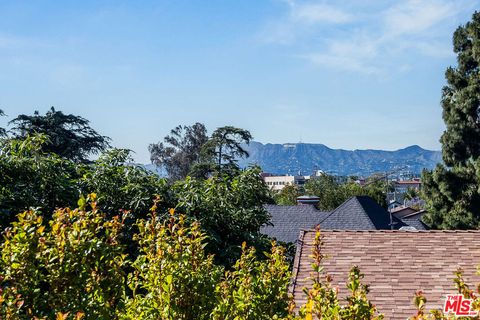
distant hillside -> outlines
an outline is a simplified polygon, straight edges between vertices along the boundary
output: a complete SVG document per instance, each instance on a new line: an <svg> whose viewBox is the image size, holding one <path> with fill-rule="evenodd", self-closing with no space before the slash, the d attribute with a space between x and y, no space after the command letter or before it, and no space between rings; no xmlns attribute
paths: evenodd
<svg viewBox="0 0 480 320"><path fill-rule="evenodd" d="M257 142L252 142L246 147L250 154L250 158L239 161L240 166L244 167L252 163L260 165L264 172L280 174L311 174L316 168L331 174L342 175L369 175L376 172L383 172L408 165L408 170L419 174L423 168L434 168L437 163L441 162L441 152L426 150L416 145L395 151L373 150L354 150L332 149L322 144L293 143L283 144L264 144Z"/></svg>

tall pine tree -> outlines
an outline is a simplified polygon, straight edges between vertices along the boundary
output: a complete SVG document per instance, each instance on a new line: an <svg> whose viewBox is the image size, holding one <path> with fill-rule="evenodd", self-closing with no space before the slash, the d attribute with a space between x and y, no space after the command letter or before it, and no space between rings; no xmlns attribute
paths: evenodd
<svg viewBox="0 0 480 320"><path fill-rule="evenodd" d="M446 125L446 129L441 138L443 160L445 165L438 165L434 171L424 171L423 176L424 185L423 192L428 212L424 218L425 222L434 228L447 229L476 229L480 227L480 86L480 12L475 12L471 21L456 30L453 37L454 51L457 55L458 66L448 68L446 72L447 85L443 88L442 95L443 118Z"/></svg>

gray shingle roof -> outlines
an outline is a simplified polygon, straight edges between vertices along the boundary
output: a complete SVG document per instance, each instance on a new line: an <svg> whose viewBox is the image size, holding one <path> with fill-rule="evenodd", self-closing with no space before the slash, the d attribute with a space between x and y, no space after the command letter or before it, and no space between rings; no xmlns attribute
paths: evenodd
<svg viewBox="0 0 480 320"><path fill-rule="evenodd" d="M355 196L347 200L341 205L329 214L329 216L320 224L321 229L334 230L386 230L391 229L390 224L390 214L370 197L366 196Z"/></svg>
<svg viewBox="0 0 480 320"><path fill-rule="evenodd" d="M271 225L263 226L260 231L264 234L279 241L286 242L296 242L301 229L311 229L320 223L320 228L324 230L390 230L390 214L382 207L371 198L367 196L355 196L347 200L337 208L331 212L323 212L318 210L312 205L278 206L280 205L266 205L265 207L271 216ZM394 229L399 229L402 227L411 226L418 230L427 230L426 226L417 218L405 219L398 219L392 216Z"/></svg>
<svg viewBox="0 0 480 320"><path fill-rule="evenodd" d="M407 218L401 219L402 222L409 226L413 227L418 230L428 230L429 228L421 221L420 217L415 217L413 218Z"/></svg>
<svg viewBox="0 0 480 320"><path fill-rule="evenodd" d="M323 212L318 210L312 205L278 206L280 205L266 205L265 207L271 216L271 225L266 225L261 228L261 233L265 234L282 242L296 242L298 238L301 229L312 229L328 216L329 212Z"/></svg>

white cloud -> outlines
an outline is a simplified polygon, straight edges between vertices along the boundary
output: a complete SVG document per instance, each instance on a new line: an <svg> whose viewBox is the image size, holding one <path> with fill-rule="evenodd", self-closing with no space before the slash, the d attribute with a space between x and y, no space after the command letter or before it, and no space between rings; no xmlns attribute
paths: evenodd
<svg viewBox="0 0 480 320"><path fill-rule="evenodd" d="M435 59L451 57L451 33L457 25L466 22L459 19L470 14L480 1L460 0L410 0L389 2L351 1L315 1L287 0L287 19L283 18L267 30L267 41L301 48L296 55L305 59L316 65L368 74L378 74L395 70L402 72L410 68L409 63L418 58L414 55L421 55Z"/></svg>
<svg viewBox="0 0 480 320"><path fill-rule="evenodd" d="M291 16L292 20L302 23L310 24L323 23L329 23L338 24L350 22L353 18L353 16L339 9L329 5L318 3L311 3L299 4L294 1L291 5Z"/></svg>
<svg viewBox="0 0 480 320"><path fill-rule="evenodd" d="M303 37L310 34L318 27L333 25L338 25L348 23L354 20L352 15L334 6L323 3L315 2L307 2L295 0L286 0L282 1L287 4L289 9L286 15L280 19L269 23L260 34L260 38L264 41L270 43L285 44L290 44Z"/></svg>
<svg viewBox="0 0 480 320"><path fill-rule="evenodd" d="M417 34L426 31L448 18L458 14L459 8L452 2L445 1L417 0L409 0L390 8L384 13L385 32L391 35L408 34L406 33Z"/></svg>

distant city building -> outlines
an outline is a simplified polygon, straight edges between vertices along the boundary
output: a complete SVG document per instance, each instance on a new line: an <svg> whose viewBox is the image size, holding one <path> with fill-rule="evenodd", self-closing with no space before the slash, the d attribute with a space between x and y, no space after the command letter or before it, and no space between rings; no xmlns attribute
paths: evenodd
<svg viewBox="0 0 480 320"><path fill-rule="evenodd" d="M324 174L324 172L320 170L316 170L313 175L274 175L267 173L262 173L261 176L265 183L271 190L278 191L282 190L285 186L289 185L293 185L302 186L309 180Z"/></svg>
<svg viewBox="0 0 480 320"><path fill-rule="evenodd" d="M287 175L283 176L267 176L263 177L264 180L268 187L273 190L276 191L282 190L285 186L290 185L304 185L307 180L304 176L296 176Z"/></svg>
<svg viewBox="0 0 480 320"><path fill-rule="evenodd" d="M417 191L421 191L421 186L422 184L420 178L416 178L411 180L407 180L395 181L394 184L395 192L401 193L405 193L409 188L413 189Z"/></svg>

